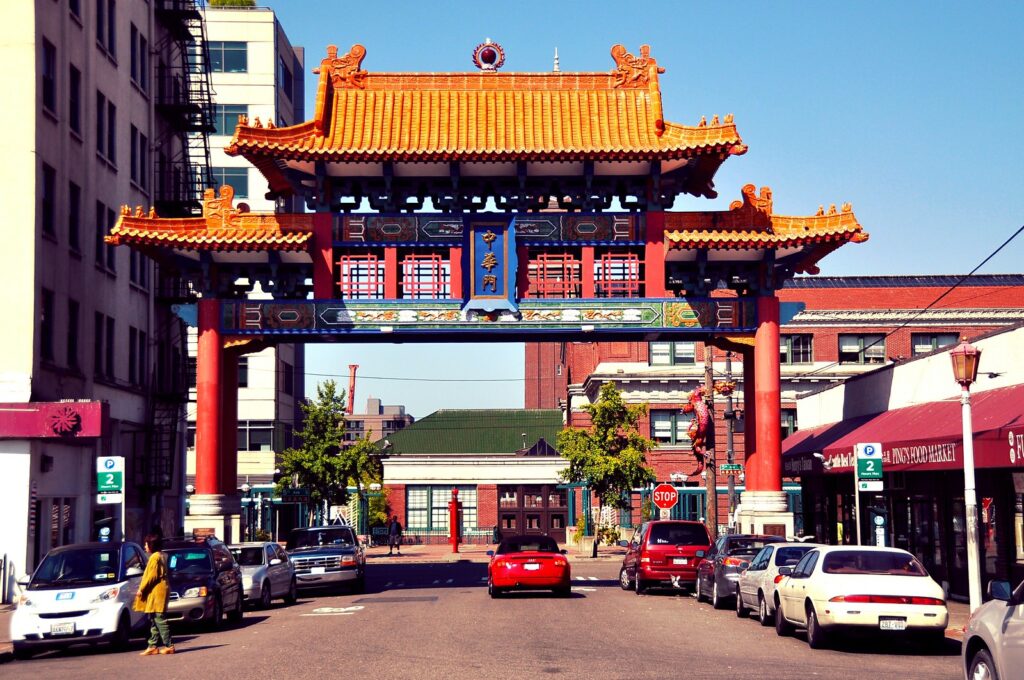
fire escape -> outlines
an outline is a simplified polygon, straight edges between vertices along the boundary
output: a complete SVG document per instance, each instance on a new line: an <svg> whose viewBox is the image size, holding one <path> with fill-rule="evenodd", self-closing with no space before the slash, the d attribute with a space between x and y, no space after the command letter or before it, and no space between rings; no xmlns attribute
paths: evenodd
<svg viewBox="0 0 1024 680"><path fill-rule="evenodd" d="M201 200L204 189L212 185L209 136L214 130L214 120L209 53L204 24L197 0L156 0L155 17L164 29L163 44L157 44L157 53L169 55L169 61L158 66L157 81L156 112L163 124L163 132L156 145L162 152L156 167L156 208L159 215L165 217L181 217L201 214Z"/></svg>

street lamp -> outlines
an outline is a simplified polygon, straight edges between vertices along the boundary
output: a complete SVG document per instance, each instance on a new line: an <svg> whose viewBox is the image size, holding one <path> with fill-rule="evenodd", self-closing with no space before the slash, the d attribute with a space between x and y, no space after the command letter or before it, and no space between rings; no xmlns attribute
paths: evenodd
<svg viewBox="0 0 1024 680"><path fill-rule="evenodd" d="M251 486L246 482L241 485L240 489L245 497L246 509L245 517L246 521L245 533L251 541L254 535L252 525L252 503L249 494L251 490Z"/></svg>
<svg viewBox="0 0 1024 680"><path fill-rule="evenodd" d="M961 385L964 481L967 542L968 579L970 608L973 613L981 604L981 583L978 544L977 501L976 496L970 385L976 380L981 350L968 343L965 336L959 345L950 352L955 380Z"/></svg>

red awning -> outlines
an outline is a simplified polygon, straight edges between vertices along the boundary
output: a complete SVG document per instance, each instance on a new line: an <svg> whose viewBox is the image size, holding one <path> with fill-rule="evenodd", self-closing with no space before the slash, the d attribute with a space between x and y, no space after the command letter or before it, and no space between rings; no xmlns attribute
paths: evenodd
<svg viewBox="0 0 1024 680"><path fill-rule="evenodd" d="M853 471L854 445L858 443L881 442L884 471L917 471L962 469L963 463L961 403L958 398L901 408L796 432L783 442L783 465L786 476L826 471L813 453L821 453L830 473L847 473ZM1024 384L972 394L972 412L975 466L982 468L1024 467Z"/></svg>

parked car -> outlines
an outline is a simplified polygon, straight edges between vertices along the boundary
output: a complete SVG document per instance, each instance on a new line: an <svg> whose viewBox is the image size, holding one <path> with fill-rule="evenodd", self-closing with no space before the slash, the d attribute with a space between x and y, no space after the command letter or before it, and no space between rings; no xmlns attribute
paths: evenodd
<svg viewBox="0 0 1024 680"><path fill-rule="evenodd" d="M789 634L797 626L806 628L810 648L827 647L831 634L840 629L856 629L886 633L915 632L938 644L942 643L948 620L948 612L941 586L931 578L922 564L909 552L893 548L858 546L824 546L811 549L795 567L781 567L779 571L785 577L777 587L776 630L780 636Z"/></svg>
<svg viewBox="0 0 1024 680"><path fill-rule="evenodd" d="M683 588L691 586L696 580L697 569L710 548L711 541L705 526L700 522L676 520L656 520L643 523L637 528L629 541L620 541L619 545L627 548L619 574L620 586L625 590L634 589L638 595L650 588L660 587Z"/></svg>
<svg viewBox="0 0 1024 680"><path fill-rule="evenodd" d="M165 541L162 550L167 559L170 587L167 619L172 622L203 623L212 628L220 628L223 624L225 614L233 622L239 622L243 615L242 573L241 569L224 543L212 537L200 540L175 540Z"/></svg>
<svg viewBox="0 0 1024 680"><path fill-rule="evenodd" d="M290 605L297 600L297 581L294 566L283 549L275 542L253 542L229 546L229 550L241 569L242 575L243 600L267 610L274 598L281 598Z"/></svg>
<svg viewBox="0 0 1024 680"><path fill-rule="evenodd" d="M353 592L362 592L365 588L365 549L351 527L339 525L295 529L290 532L287 543L288 555L294 566L298 589L331 588L348 588Z"/></svg>
<svg viewBox="0 0 1024 680"><path fill-rule="evenodd" d="M1024 602L1024 581L1014 590L1008 581L997 580L989 582L988 593L992 599L977 609L971 616L967 625L962 646L962 656L965 678L969 680L1009 680L1024 668L1024 614L1021 606Z"/></svg>
<svg viewBox="0 0 1024 680"><path fill-rule="evenodd" d="M145 565L146 556L141 547L132 542L79 543L55 548L46 555L32 575L18 580L22 592L16 600L17 606L10 620L10 631L15 657L26 658L37 651L74 645L108 642L116 646L126 646L132 632L144 627L147 620L144 614L133 611L131 605L136 593Z"/></svg>
<svg viewBox="0 0 1024 680"><path fill-rule="evenodd" d="M779 567L794 566L809 551L818 545L801 542L787 543L783 542L766 545L752 559L748 567L740 573L737 585L736 606L737 616L744 617L751 611L756 611L757 620L765 627L774 624L775 598L776 585L785 577L778 574Z"/></svg>
<svg viewBox="0 0 1024 680"><path fill-rule="evenodd" d="M556 595L567 597L571 594L571 569L567 558L553 538L541 535L521 535L504 539L496 550L486 552L492 558L488 566L488 593L494 599L511 590L532 590L551 589Z"/></svg>
<svg viewBox="0 0 1024 680"><path fill-rule="evenodd" d="M696 597L698 601L707 598L716 609L724 608L733 602L740 573L766 544L784 542L784 538L777 536L749 534L736 534L720 536L699 566L696 577Z"/></svg>

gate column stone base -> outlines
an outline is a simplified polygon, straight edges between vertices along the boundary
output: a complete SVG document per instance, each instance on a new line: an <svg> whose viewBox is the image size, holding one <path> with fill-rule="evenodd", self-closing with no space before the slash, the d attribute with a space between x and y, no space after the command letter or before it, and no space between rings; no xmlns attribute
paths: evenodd
<svg viewBox="0 0 1024 680"><path fill-rule="evenodd" d="M744 491L736 510L736 522L737 530L741 533L747 533L777 535L789 537L794 535L794 520L793 513L788 510L786 491Z"/></svg>
<svg viewBox="0 0 1024 680"><path fill-rule="evenodd" d="M202 532L211 530L217 538L228 544L242 541L241 510L240 499L235 495L211 494L196 494L189 498L189 513L185 518L185 527L186 537L198 529Z"/></svg>

